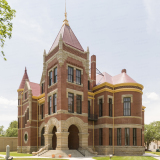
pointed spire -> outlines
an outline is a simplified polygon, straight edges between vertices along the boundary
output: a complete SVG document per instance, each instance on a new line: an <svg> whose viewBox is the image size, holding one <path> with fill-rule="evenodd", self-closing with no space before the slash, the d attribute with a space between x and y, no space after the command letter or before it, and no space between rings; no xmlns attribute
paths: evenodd
<svg viewBox="0 0 160 160"><path fill-rule="evenodd" d="M25 83L26 79L27 80L29 81L29 77L28 76L26 67L25 66L25 71L20 85L19 88L20 89L24 89Z"/></svg>
<svg viewBox="0 0 160 160"><path fill-rule="evenodd" d="M46 50L44 48L44 55L46 55Z"/></svg>
<svg viewBox="0 0 160 160"><path fill-rule="evenodd" d="M67 18L66 5L66 0L65 1L65 20L63 21L63 25L68 25L69 27L69 24Z"/></svg>

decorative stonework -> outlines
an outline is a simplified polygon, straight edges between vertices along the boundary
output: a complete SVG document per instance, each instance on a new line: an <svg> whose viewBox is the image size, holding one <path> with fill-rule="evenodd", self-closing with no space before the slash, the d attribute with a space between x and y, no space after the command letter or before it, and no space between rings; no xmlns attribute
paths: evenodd
<svg viewBox="0 0 160 160"><path fill-rule="evenodd" d="M84 100L83 93L82 91L72 90L74 89L67 88L66 91L66 98L68 98L68 92L75 94L74 95L74 96L79 95L83 96L82 97L82 102Z"/></svg>
<svg viewBox="0 0 160 160"><path fill-rule="evenodd" d="M61 130L60 122L54 117L50 118L45 127L45 134L52 134L52 130L55 125L57 129L57 132L60 132Z"/></svg>
<svg viewBox="0 0 160 160"><path fill-rule="evenodd" d="M113 103L113 96L109 95L107 97L107 103L109 103L109 99L112 99L112 105Z"/></svg>
<svg viewBox="0 0 160 160"><path fill-rule="evenodd" d="M131 94L124 94L126 95L122 95L121 102L123 103L124 98L128 97L131 98L131 103L133 103L133 95Z"/></svg>
<svg viewBox="0 0 160 160"><path fill-rule="evenodd" d="M99 106L99 99L102 99L102 103L104 103L104 95L100 96L97 98L97 103Z"/></svg>
<svg viewBox="0 0 160 160"><path fill-rule="evenodd" d="M39 135L37 136L41 137L41 132L43 128L44 126L45 128L45 122L44 122L40 125L39 130Z"/></svg>

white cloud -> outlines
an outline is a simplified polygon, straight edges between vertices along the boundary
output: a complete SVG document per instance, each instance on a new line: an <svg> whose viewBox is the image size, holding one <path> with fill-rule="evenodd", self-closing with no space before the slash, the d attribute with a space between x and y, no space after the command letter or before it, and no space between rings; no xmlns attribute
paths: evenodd
<svg viewBox="0 0 160 160"><path fill-rule="evenodd" d="M159 95L154 92L150 92L152 93L146 93L147 98L151 100L159 100Z"/></svg>
<svg viewBox="0 0 160 160"><path fill-rule="evenodd" d="M17 106L18 102L17 100L10 100L4 97L0 96L0 105L3 106L4 108L8 108L9 106ZM5 105L3 106L3 105ZM4 106L5 106L5 107Z"/></svg>

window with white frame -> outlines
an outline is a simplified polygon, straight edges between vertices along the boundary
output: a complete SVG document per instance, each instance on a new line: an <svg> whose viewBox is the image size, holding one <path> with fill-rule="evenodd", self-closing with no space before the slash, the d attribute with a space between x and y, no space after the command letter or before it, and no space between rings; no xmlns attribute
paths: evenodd
<svg viewBox="0 0 160 160"><path fill-rule="evenodd" d="M49 74L49 86L53 85L52 84L52 71L50 71Z"/></svg>
<svg viewBox="0 0 160 160"><path fill-rule="evenodd" d="M76 95L76 99L77 109L77 113L80 114L82 113L82 96L80 95Z"/></svg>
<svg viewBox="0 0 160 160"><path fill-rule="evenodd" d="M57 94L54 94L53 97L53 113L56 113L57 111Z"/></svg>
<svg viewBox="0 0 160 160"><path fill-rule="evenodd" d="M74 113L74 94L72 93L68 93L68 112L73 113Z"/></svg>
<svg viewBox="0 0 160 160"><path fill-rule="evenodd" d="M54 83L58 82L57 81L57 68L58 67L54 68Z"/></svg>

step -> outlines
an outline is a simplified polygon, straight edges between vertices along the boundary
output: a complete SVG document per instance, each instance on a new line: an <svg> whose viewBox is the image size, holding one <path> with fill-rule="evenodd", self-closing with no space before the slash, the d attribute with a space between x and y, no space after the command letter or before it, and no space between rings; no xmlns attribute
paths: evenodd
<svg viewBox="0 0 160 160"><path fill-rule="evenodd" d="M68 158L68 154L71 154L71 157L84 157L81 153L76 150L49 150L45 153L40 155L39 157L47 157L52 158L53 153L55 156L55 158L59 158L59 154L60 156L61 154L62 158Z"/></svg>

